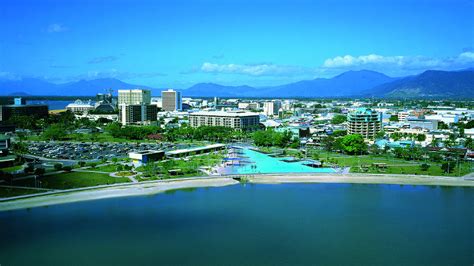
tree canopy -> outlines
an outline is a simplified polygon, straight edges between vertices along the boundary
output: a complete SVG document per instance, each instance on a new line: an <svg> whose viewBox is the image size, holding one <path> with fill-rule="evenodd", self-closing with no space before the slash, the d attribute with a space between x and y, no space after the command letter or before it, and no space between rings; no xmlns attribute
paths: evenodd
<svg viewBox="0 0 474 266"><path fill-rule="evenodd" d="M357 154L366 153L367 151L367 144L366 144L362 135L358 134L353 134L342 137L341 146L342 150L348 154Z"/></svg>

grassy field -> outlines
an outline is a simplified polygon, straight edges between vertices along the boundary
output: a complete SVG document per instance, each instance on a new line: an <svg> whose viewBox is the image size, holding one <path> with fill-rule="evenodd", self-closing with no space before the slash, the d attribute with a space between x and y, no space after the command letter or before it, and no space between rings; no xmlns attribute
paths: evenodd
<svg viewBox="0 0 474 266"><path fill-rule="evenodd" d="M41 181L41 187L45 188L58 189L66 189L86 187L92 186L112 184L119 183L130 182L129 178L123 177L111 177L107 174L75 172L69 173L64 173L46 176L40 178L37 180ZM20 186L25 186L34 187L34 179L29 179L14 181L13 185Z"/></svg>
<svg viewBox="0 0 474 266"><path fill-rule="evenodd" d="M43 192L46 192L42 190L26 189L16 188L12 188L0 187L0 198L4 198L18 196L32 194Z"/></svg>
<svg viewBox="0 0 474 266"><path fill-rule="evenodd" d="M359 156L355 155L352 156L333 152L322 151L318 150L317 152L319 159L327 163L334 164L345 167L351 167L351 172L356 173L364 172L369 173L405 174L444 176L462 176L471 172L471 164L468 162L460 162L458 167L451 173L445 173L441 168L441 163L429 162L425 162L430 165L428 171L422 171L419 166L424 163L423 161L409 161L399 158L395 158L391 155L363 155ZM372 166L373 163L385 163L388 167L385 169L380 169ZM361 165L368 166L367 171L363 171L360 167ZM310 151L309 154L315 151Z"/></svg>
<svg viewBox="0 0 474 266"><path fill-rule="evenodd" d="M398 174L407 174L422 175L445 176L463 176L471 172L471 166L467 163L460 163L458 168L457 166L452 173L445 173L441 168L440 164L430 164L429 170L422 171L419 164L414 165L394 166L388 166L386 170L378 169L375 167L369 167L367 172L362 170L357 166L351 168L351 172L355 173L359 173L363 172L368 173L375 173Z"/></svg>
<svg viewBox="0 0 474 266"><path fill-rule="evenodd" d="M199 170L200 167L209 167L214 166L220 163L224 156L221 152L216 154L208 154L189 157L187 159L169 160L156 162L155 165L158 170L154 173L145 178L146 177L137 177L139 181L146 180L165 179L170 178L189 177L203 174ZM147 173L146 168L142 166L135 170L142 172ZM169 173L169 170L179 170L179 174L173 175Z"/></svg>
<svg viewBox="0 0 474 266"><path fill-rule="evenodd" d="M23 169L23 165L18 165L16 166L9 167L3 168L1 168L0 171L7 172L13 172Z"/></svg>
<svg viewBox="0 0 474 266"><path fill-rule="evenodd" d="M95 171L106 172L112 173L113 172L117 172L117 167L118 165L113 164L109 164L109 165L94 167L96 168L89 168L86 170L91 170Z"/></svg>

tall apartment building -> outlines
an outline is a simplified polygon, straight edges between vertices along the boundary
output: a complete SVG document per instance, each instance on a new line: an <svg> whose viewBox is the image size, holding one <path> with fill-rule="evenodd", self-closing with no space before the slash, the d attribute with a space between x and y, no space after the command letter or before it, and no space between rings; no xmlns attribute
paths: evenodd
<svg viewBox="0 0 474 266"><path fill-rule="evenodd" d="M202 111L189 114L189 122L191 127L208 126L221 126L228 127L239 130L251 130L256 129L259 125L259 115L255 113L249 112L229 112L217 111L205 112Z"/></svg>
<svg viewBox="0 0 474 266"><path fill-rule="evenodd" d="M124 104L134 105L139 104L150 104L151 102L151 90L133 89L131 90L119 90L118 93L118 103L119 105Z"/></svg>
<svg viewBox="0 0 474 266"><path fill-rule="evenodd" d="M119 120L122 125L137 124L150 124L155 121L157 121L157 114L158 110L156 105L151 105L151 91L147 90L133 89L135 90L119 90L118 93L119 115Z"/></svg>
<svg viewBox="0 0 474 266"><path fill-rule="evenodd" d="M365 139L374 139L376 134L381 131L381 114L371 109L365 108L359 108L354 111L349 113L347 118L348 124L348 134L358 134L362 135Z"/></svg>
<svg viewBox="0 0 474 266"><path fill-rule="evenodd" d="M269 116L278 115L278 113L280 109L282 106L281 101L278 101L274 100L272 101L264 102L263 108L264 112L265 115Z"/></svg>
<svg viewBox="0 0 474 266"><path fill-rule="evenodd" d="M170 89L166 91L162 91L162 109L165 111L178 111L182 110L182 99L181 94L180 92Z"/></svg>
<svg viewBox="0 0 474 266"><path fill-rule="evenodd" d="M155 121L157 121L157 115L158 109L156 105L140 105L121 105L119 108L119 118L120 122L124 125L137 124L150 124Z"/></svg>

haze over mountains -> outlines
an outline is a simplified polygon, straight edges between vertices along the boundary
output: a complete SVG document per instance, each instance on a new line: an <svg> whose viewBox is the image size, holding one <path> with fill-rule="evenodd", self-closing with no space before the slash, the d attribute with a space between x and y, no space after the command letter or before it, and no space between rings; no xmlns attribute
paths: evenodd
<svg viewBox="0 0 474 266"><path fill-rule="evenodd" d="M266 87L236 86L226 86L213 83L198 83L189 88L181 90L184 96L217 97L352 97L427 97L472 98L474 94L474 68L457 71L441 71L429 70L417 75L405 77L394 78L378 72L366 70L345 72L332 78L319 78L311 80L305 80L283 85ZM147 86L136 85L127 83L111 78L88 80L83 80L62 84L54 84L41 79L26 78L19 80L0 80L0 95L40 95L63 96L92 96L109 88L116 90L138 88L151 89L153 95L159 95L162 89L151 88Z"/></svg>

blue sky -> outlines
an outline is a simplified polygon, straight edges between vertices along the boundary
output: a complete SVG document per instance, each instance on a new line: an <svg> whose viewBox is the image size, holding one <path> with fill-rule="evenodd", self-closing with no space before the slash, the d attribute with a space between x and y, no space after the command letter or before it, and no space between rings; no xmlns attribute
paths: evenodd
<svg viewBox="0 0 474 266"><path fill-rule="evenodd" d="M79 0L60 1L24 0L3 0L0 6L0 79L16 79L26 77L39 77L58 83L105 77L114 77L127 82L161 88L168 87L183 89L199 82L214 82L227 85L247 85L259 86L280 84L319 77L330 77L348 70L369 69L396 76L420 73L427 69L453 70L474 66L474 0L443 0L417 1L399 0L269 1L210 1L153 1L111 0L107 1Z"/></svg>

